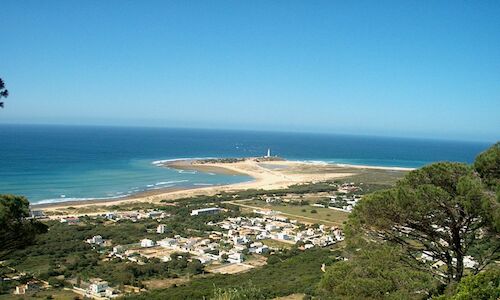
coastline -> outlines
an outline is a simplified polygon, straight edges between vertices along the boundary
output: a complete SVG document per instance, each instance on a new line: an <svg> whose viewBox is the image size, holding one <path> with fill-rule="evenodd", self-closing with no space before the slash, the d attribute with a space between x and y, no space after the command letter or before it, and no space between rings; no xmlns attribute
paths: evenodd
<svg viewBox="0 0 500 300"><path fill-rule="evenodd" d="M173 200L201 195L212 195L222 192L233 192L248 189L262 189L266 190L286 188L294 184L299 184L343 178L356 175L356 170L380 170L404 172L410 171L414 168L337 164L323 162L278 160L274 161L259 161L255 158L246 158L242 161L231 163L216 162L200 163L198 158L185 158L160 161L153 162L159 167L164 167L182 170L193 170L208 173L244 175L253 179L243 182L223 185L176 187L146 191L118 198L74 200L37 204L31 204L32 208L46 211L50 211L69 207L107 206L138 202L149 202L154 203L163 200Z"/></svg>

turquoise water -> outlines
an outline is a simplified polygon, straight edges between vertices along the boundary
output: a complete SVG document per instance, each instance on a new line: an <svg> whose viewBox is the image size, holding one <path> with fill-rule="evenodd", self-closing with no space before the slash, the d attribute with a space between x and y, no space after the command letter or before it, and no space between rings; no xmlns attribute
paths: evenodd
<svg viewBox="0 0 500 300"><path fill-rule="evenodd" d="M26 195L32 203L38 203L80 199L119 197L143 191L166 188L204 186L251 181L249 177L176 170L155 166L154 161L184 158L262 156L270 147L274 154L293 160L385 166L417 167L436 161L472 162L477 154L491 145L484 143L477 143L338 135L207 130L151 128L50 126L0 125L0 192Z"/></svg>

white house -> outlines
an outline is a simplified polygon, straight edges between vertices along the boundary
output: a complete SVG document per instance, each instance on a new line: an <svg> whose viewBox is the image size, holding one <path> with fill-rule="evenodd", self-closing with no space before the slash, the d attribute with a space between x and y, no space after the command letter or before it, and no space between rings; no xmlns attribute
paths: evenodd
<svg viewBox="0 0 500 300"><path fill-rule="evenodd" d="M141 247L145 248L152 247L155 245L155 242L149 239L143 239L140 241Z"/></svg>
<svg viewBox="0 0 500 300"><path fill-rule="evenodd" d="M162 234L165 233L166 226L164 224L160 224L159 226L158 224L157 230L156 230L158 234Z"/></svg>
<svg viewBox="0 0 500 300"><path fill-rule="evenodd" d="M259 254L263 254L269 252L269 247L266 245L262 245L264 246L258 247L255 249L255 253Z"/></svg>
<svg viewBox="0 0 500 300"><path fill-rule="evenodd" d="M161 246L166 248L170 248L177 244L177 240L175 239L169 238L165 238L165 239L158 241L158 243L157 244Z"/></svg>
<svg viewBox="0 0 500 300"><path fill-rule="evenodd" d="M211 214L215 214L221 211L222 209L217 207L213 207L211 208L207 208L192 210L191 215L191 216L204 215Z"/></svg>
<svg viewBox="0 0 500 300"><path fill-rule="evenodd" d="M79 218L77 217L65 217L60 219L60 223L65 223L69 225L75 225L79 223Z"/></svg>
<svg viewBox="0 0 500 300"><path fill-rule="evenodd" d="M16 288L14 292L14 294L20 295L34 293L38 291L39 291L40 287L37 281L31 281L21 285L16 286Z"/></svg>
<svg viewBox="0 0 500 300"><path fill-rule="evenodd" d="M95 237L94 235L91 239L87 239L87 243L91 244L102 245L104 242L103 238L101 237L103 236L97 235Z"/></svg>
<svg viewBox="0 0 500 300"><path fill-rule="evenodd" d="M89 287L89 290L92 294L99 295L102 293L104 293L108 287L109 287L107 282L105 281L95 281L97 282L93 282Z"/></svg>
<svg viewBox="0 0 500 300"><path fill-rule="evenodd" d="M148 218L150 218L155 219L160 218L164 216L164 213L161 211L151 211L146 214L147 219Z"/></svg>
<svg viewBox="0 0 500 300"><path fill-rule="evenodd" d="M122 245L116 245L118 246L114 246L113 249L113 253L117 254L122 253L126 250L125 249Z"/></svg>
<svg viewBox="0 0 500 300"><path fill-rule="evenodd" d="M288 234L281 232L280 231L277 235L277 238L283 240L290 240L290 236Z"/></svg>
<svg viewBox="0 0 500 300"><path fill-rule="evenodd" d="M314 247L314 245L312 244L305 244L304 247L305 249L309 249Z"/></svg>
<svg viewBox="0 0 500 300"><path fill-rule="evenodd" d="M265 230L270 231L272 231L278 229L278 227L276 225L272 224L266 224L265 226Z"/></svg>
<svg viewBox="0 0 500 300"><path fill-rule="evenodd" d="M228 255L228 261L231 263L242 263L244 258L242 253L232 253Z"/></svg>
<svg viewBox="0 0 500 300"><path fill-rule="evenodd" d="M236 244L244 244L248 242L248 238L245 236L237 236L239 237L234 237L233 239L233 243Z"/></svg>
<svg viewBox="0 0 500 300"><path fill-rule="evenodd" d="M116 218L116 213L112 212L108 212L105 214L105 218L112 220Z"/></svg>

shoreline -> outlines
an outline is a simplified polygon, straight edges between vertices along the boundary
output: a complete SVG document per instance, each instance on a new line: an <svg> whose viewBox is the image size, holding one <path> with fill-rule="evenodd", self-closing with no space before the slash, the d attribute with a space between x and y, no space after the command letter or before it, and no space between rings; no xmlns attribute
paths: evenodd
<svg viewBox="0 0 500 300"><path fill-rule="evenodd" d="M272 161L259 161L255 158L246 158L240 162L228 163L219 162L199 163L200 158L183 158L152 162L157 166L185 170L194 170L198 172L249 176L250 180L237 183L206 186L174 187L145 191L118 198L105 198L81 200L72 200L48 203L34 204L29 206L34 209L48 211L70 207L82 207L98 205L109 206L137 202L158 202L162 200L172 200L200 195L211 195L223 192L231 192L248 189L276 189L285 188L291 185L328 180L356 175L352 170L381 170L403 172L414 170L413 168L339 164L315 161L292 161L286 160ZM273 166L277 168L267 168L263 166Z"/></svg>

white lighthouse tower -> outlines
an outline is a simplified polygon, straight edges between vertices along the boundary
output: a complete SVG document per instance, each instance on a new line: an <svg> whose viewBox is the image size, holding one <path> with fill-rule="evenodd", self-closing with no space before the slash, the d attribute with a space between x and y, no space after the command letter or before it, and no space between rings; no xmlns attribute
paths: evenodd
<svg viewBox="0 0 500 300"><path fill-rule="evenodd" d="M267 154L265 157L271 157L271 149L269 148L268 147Z"/></svg>

